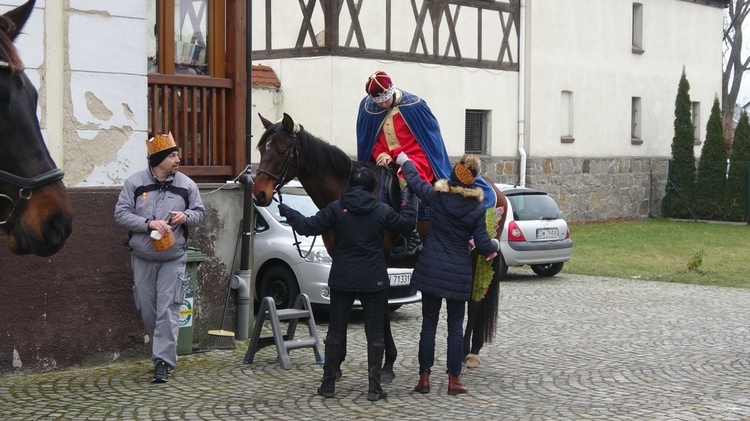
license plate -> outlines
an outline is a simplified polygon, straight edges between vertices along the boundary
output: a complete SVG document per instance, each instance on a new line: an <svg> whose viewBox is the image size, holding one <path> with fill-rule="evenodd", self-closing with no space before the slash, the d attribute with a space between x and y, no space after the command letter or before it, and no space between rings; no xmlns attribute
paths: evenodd
<svg viewBox="0 0 750 421"><path fill-rule="evenodd" d="M409 285L411 276L412 275L407 273L405 274L393 274L389 275L390 281L390 285L393 286L400 286Z"/></svg>
<svg viewBox="0 0 750 421"><path fill-rule="evenodd" d="M540 229L537 229L536 234L536 238L539 239L548 239L557 238L558 236L558 229L556 228L544 228Z"/></svg>

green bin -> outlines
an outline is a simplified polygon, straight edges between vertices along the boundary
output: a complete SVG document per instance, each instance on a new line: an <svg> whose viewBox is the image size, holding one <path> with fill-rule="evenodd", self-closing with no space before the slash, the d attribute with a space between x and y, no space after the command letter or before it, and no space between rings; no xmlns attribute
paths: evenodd
<svg viewBox="0 0 750 421"><path fill-rule="evenodd" d="M188 287L180 310L179 321L179 332L177 346L177 353L180 355L192 353L193 343L193 337L194 313L196 293L197 270L199 265L207 259L207 255L194 248L188 248L186 262L186 267L185 274L188 280Z"/></svg>

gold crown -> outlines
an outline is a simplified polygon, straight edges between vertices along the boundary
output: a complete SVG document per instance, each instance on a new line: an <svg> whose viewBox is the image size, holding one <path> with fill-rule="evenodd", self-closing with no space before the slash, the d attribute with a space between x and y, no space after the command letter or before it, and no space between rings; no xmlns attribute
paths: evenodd
<svg viewBox="0 0 750 421"><path fill-rule="evenodd" d="M158 134L153 137L147 141L148 154L149 156L164 150L177 147L176 143L170 130L169 134Z"/></svg>
<svg viewBox="0 0 750 421"><path fill-rule="evenodd" d="M470 185L474 183L475 178L471 170L466 167L463 163L460 162L455 165L455 174L458 180L462 183L466 185Z"/></svg>

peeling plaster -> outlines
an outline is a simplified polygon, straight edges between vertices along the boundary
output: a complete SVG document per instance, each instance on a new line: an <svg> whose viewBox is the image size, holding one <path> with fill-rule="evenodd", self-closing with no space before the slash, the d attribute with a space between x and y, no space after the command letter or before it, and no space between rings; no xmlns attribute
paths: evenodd
<svg viewBox="0 0 750 421"><path fill-rule="evenodd" d="M84 139L79 136L77 129L66 126L65 132L66 146L65 150L66 174L66 184L75 185L83 181L101 163L111 161L133 133L133 128L129 126L117 127L113 126L97 133L93 139Z"/></svg>
<svg viewBox="0 0 750 421"><path fill-rule="evenodd" d="M114 116L113 112L107 108L105 104L91 91L87 91L85 94L86 105L90 113L95 117L101 120L107 121Z"/></svg>
<svg viewBox="0 0 750 421"><path fill-rule="evenodd" d="M124 103L122 103L123 111L127 119L130 120L135 121L135 116L128 104Z"/></svg>
<svg viewBox="0 0 750 421"><path fill-rule="evenodd" d="M13 353L12 366L16 369L21 369L23 365L21 361L20 356L16 348L13 349Z"/></svg>

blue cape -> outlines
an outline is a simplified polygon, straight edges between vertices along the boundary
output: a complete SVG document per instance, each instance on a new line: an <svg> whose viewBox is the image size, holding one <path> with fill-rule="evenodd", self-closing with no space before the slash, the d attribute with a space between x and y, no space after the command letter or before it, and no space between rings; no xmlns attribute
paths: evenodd
<svg viewBox="0 0 750 421"><path fill-rule="evenodd" d="M435 175L439 179L449 179L452 168L443 140L438 122L426 102L417 96L402 90L402 99L398 105L400 113L419 144L425 152ZM360 103L357 121L357 160L365 162L372 161L371 153L377 140L384 119L388 111L377 105L369 96L365 96ZM480 176L475 180L475 185L482 188L484 198L483 202L486 208L491 208L495 206L496 198L493 188Z"/></svg>

